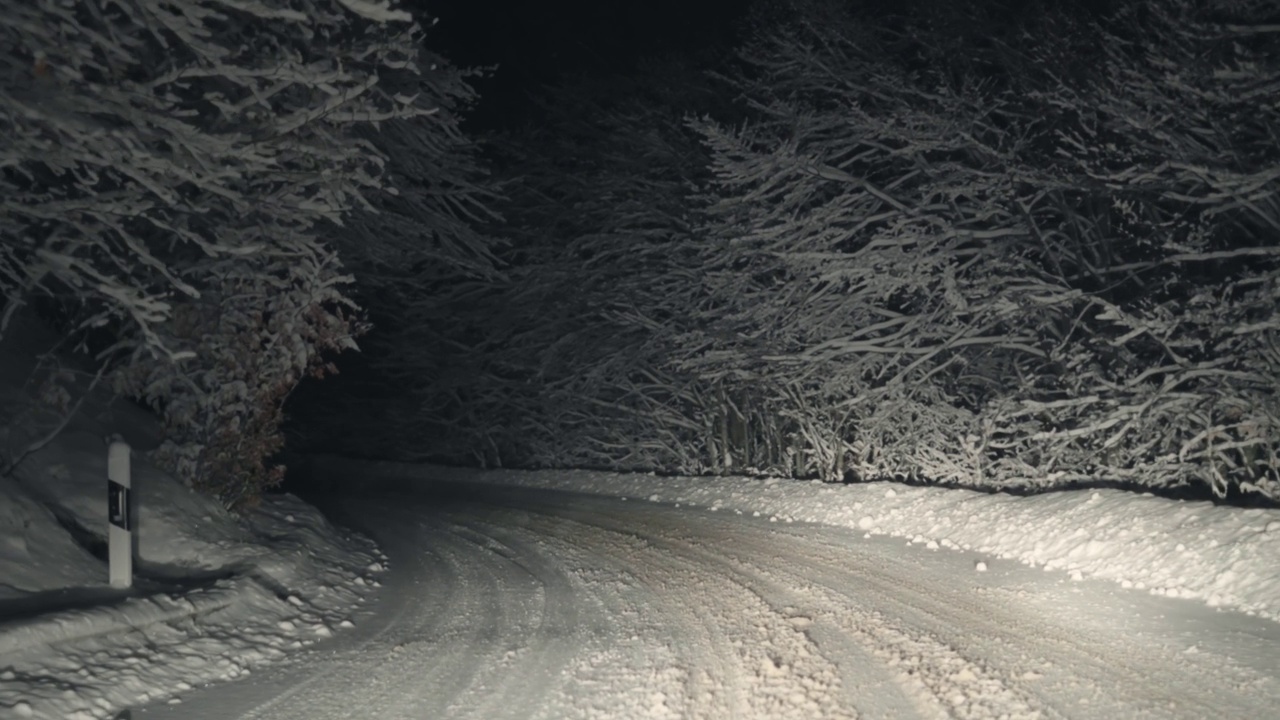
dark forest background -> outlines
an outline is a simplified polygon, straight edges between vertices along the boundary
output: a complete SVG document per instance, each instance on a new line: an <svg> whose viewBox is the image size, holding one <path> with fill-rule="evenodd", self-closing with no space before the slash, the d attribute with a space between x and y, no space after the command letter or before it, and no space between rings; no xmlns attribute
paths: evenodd
<svg viewBox="0 0 1280 720"><path fill-rule="evenodd" d="M500 467L599 468L691 474L766 474L839 481L888 478L1029 491L1102 483L1158 490L1190 489L1221 497L1280 498L1280 11L1274 2L1168 0L1076 2L761 0L750 4L647 5L601 15L539 12L540 6L485 13L480 3L439 3L439 26L424 8L412 8L425 34L372 12L353 20L326 0L307 0L331 30L225 15L239 40L190 39L188 70L145 63L163 44L127 42L61 58L18 29L5 92L28 108L70 102L66 116L5 111L21 142L5 153L1 273L9 315L35 313L87 350L116 391L151 404L172 429L161 456L232 505L280 479L277 453L287 450ZM124 2L70 18L84 27L142 24ZM152 106L104 91L101 73L109 74ZM83 152L48 155L49 132Z"/></svg>

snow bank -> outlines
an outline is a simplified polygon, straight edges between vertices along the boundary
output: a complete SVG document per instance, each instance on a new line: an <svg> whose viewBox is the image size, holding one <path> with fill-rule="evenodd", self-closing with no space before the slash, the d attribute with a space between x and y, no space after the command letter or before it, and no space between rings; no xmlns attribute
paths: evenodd
<svg viewBox="0 0 1280 720"><path fill-rule="evenodd" d="M156 624L177 621L227 608L237 597L235 584L229 581L220 581L212 587L195 589L179 594L158 594L146 597L128 598L117 604L101 604L82 609L72 609L35 615L0 625L0 655L7 658L57 644L109 635L126 630L139 631Z"/></svg>
<svg viewBox="0 0 1280 720"><path fill-rule="evenodd" d="M19 484L0 478L0 601L43 591L101 582L105 572L101 562L80 546L71 541L69 534L58 522L51 511L39 503Z"/></svg>
<svg viewBox="0 0 1280 720"><path fill-rule="evenodd" d="M487 471L325 458L312 463L311 472L321 482L375 482L405 489L426 481L475 482L578 492L757 514L786 522L812 522L860 529L868 534L904 537L927 548L961 548L1083 577L1100 578L1156 594L1198 600L1215 607L1235 609L1280 622L1280 511L1216 506L1208 502L1177 501L1115 490L1071 491L1026 497L883 482L847 485L739 477L671 477L579 471Z"/></svg>
<svg viewBox="0 0 1280 720"><path fill-rule="evenodd" d="M59 571L57 564L23 565L20 557L10 556L0 572L15 572L25 586L52 587L79 584L75 589L25 596L11 586L0 607L0 716L70 719L112 718L121 709L167 698L179 703L181 692L199 684L238 678L261 666L355 626L359 609L380 584L377 577L387 566L386 559L369 540L334 528L317 510L293 496L272 496L242 520L217 516L171 538L174 548L199 549L199 562L168 565L163 583L143 577L132 592L107 590L105 564L81 553L73 572ZM28 498L23 506L29 526L39 525L55 535L46 544L60 553L75 545L42 507ZM151 543L159 547L172 526L153 522ZM207 581L200 573L182 571L196 566L216 569L226 576ZM42 605L41 612L14 616L9 610L30 605L29 598ZM65 592L78 602L58 609ZM14 536L5 532L0 546L9 546ZM180 558L177 549L159 555Z"/></svg>
<svg viewBox="0 0 1280 720"><path fill-rule="evenodd" d="M193 571L211 571L242 563L253 544L252 538L219 503L192 490L149 463L143 454L135 452L132 463L133 496L136 509L137 559L140 568L178 577ZM107 534L106 443L103 437L83 431L63 433L43 448L25 458L13 475L28 493L74 530L83 540L105 543Z"/></svg>
<svg viewBox="0 0 1280 720"><path fill-rule="evenodd" d="M230 516L218 503L196 493L148 462L144 451L159 434L158 423L147 412L100 392L89 396L61 433L31 452L21 452L47 436L62 419L34 402L25 383L31 364L23 365L24 343L0 345L0 441L7 452L23 457L10 477L0 477L0 716L87 720L113 717L122 708L171 697L195 685L232 678L354 625L356 611L377 586L386 561L370 540L335 528L315 509L293 496L271 496L245 517ZM109 589L104 552L107 531L106 436L117 433L136 444L131 468L137 514L134 589Z"/></svg>
<svg viewBox="0 0 1280 720"><path fill-rule="evenodd" d="M138 536L135 587L127 592L107 588L107 565L84 547L106 542L105 443L93 433L72 430L26 458L13 479L0 479L0 704L0 717L108 718L121 708L175 695L198 684L237 677L354 625L358 608L374 590L386 561L369 540L336 529L315 509L293 496L271 496L245 517L235 517L135 455L133 464Z"/></svg>

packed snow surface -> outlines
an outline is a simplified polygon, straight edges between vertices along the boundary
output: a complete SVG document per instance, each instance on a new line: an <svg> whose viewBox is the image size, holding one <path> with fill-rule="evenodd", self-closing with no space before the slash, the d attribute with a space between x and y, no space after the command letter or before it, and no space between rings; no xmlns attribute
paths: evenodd
<svg viewBox="0 0 1280 720"><path fill-rule="evenodd" d="M929 549L959 549L1068 574L1072 577L1108 580L1153 594L1201 601L1212 607L1230 608L1280 621L1280 509L1239 509L1205 502L1176 501L1112 489L1058 492L1026 497L886 482L844 485L765 478L729 477L673 477L581 471L517 471L432 468L396 463L365 464L339 458L323 458L312 463L315 479L339 491L347 482L412 491L423 479L561 490L736 513L743 512L775 522L817 523L860 530L868 536L901 537Z"/></svg>
<svg viewBox="0 0 1280 720"><path fill-rule="evenodd" d="M244 719L441 718L1264 718L1280 705L1280 626L1277 622L1278 514L1102 491L1019 498L887 484L843 486L747 479L669 478L582 472L480 472L329 460L314 462L318 479L355 492L333 494L321 503L333 520L371 535L382 548L376 552L290 497L266 508L267 537L282 537L299 524L315 554L297 549L273 574L289 577L293 590L241 573L172 597L198 602L207 594L225 598L207 612L156 620L136 631L58 641L0 660L0 717L110 718L127 707L135 718Z"/></svg>

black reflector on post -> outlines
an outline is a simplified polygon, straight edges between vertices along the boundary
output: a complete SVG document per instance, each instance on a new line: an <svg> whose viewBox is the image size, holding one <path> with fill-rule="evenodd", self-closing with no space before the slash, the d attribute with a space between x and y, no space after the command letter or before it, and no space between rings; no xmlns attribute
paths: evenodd
<svg viewBox="0 0 1280 720"><path fill-rule="evenodd" d="M131 530L130 517L130 489L113 480L108 480L108 499L109 523L126 531Z"/></svg>

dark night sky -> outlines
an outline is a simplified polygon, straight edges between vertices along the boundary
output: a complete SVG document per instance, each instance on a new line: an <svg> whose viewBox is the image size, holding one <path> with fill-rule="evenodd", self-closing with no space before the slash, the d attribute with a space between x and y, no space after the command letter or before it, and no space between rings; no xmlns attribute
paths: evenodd
<svg viewBox="0 0 1280 720"><path fill-rule="evenodd" d="M731 43L736 22L749 4L748 0L626 0L547 0L541 3L516 0L406 0L406 4L425 16L439 17L441 22L428 32L427 47L442 53L461 66L500 65L492 78L475 82L483 97L475 121L484 126L502 125L518 117L527 106L524 97L537 86L579 72L612 74L627 72L640 57L673 52L689 52Z"/></svg>

